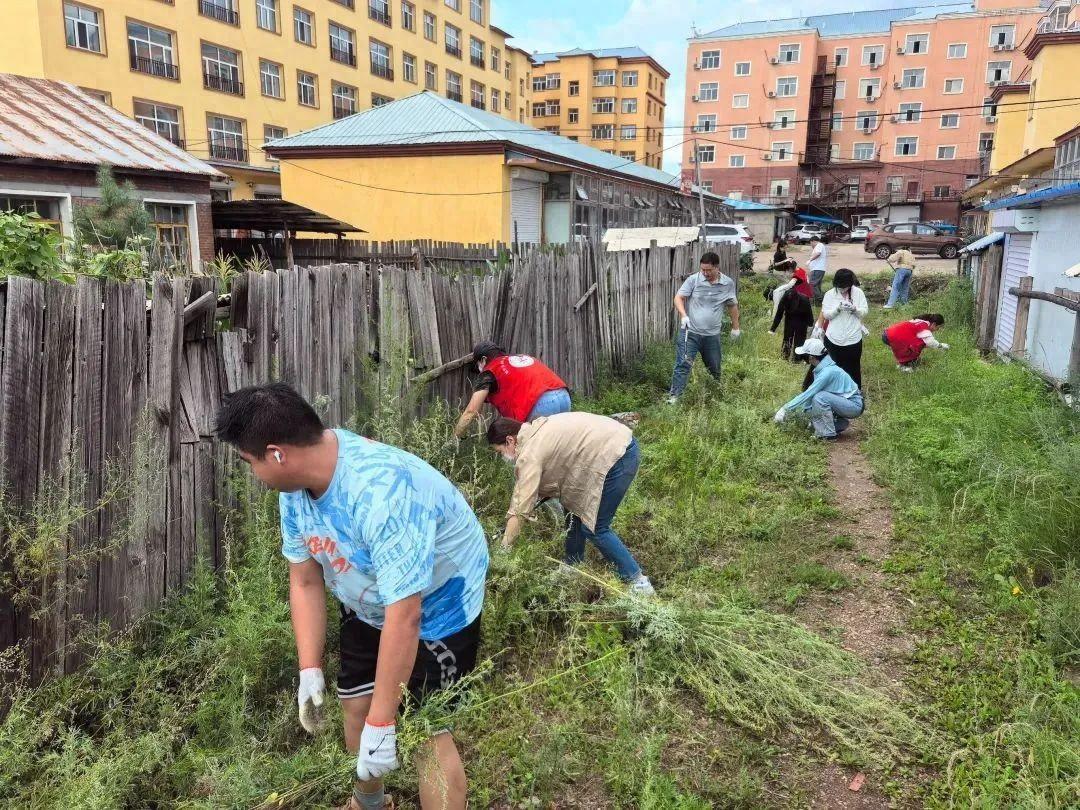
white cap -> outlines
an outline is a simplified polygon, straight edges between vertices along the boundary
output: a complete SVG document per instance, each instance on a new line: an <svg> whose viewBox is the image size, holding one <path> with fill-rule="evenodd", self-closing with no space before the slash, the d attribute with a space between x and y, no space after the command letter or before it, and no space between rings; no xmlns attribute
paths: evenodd
<svg viewBox="0 0 1080 810"><path fill-rule="evenodd" d="M799 355L808 355L818 357L822 356L826 354L826 346L822 340L815 338L810 338L805 341L802 346L795 348L795 353Z"/></svg>

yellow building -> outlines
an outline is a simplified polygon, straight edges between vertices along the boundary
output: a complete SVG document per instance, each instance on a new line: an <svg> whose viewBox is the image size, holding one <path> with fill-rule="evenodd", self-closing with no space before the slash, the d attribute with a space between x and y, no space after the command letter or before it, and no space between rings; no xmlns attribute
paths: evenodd
<svg viewBox="0 0 1080 810"><path fill-rule="evenodd" d="M557 53L538 53L532 55L532 125L566 136L612 154L656 168L662 166L666 84L669 72L642 50L632 47L595 50L578 49Z"/></svg>
<svg viewBox="0 0 1080 810"><path fill-rule="evenodd" d="M314 128L350 114L427 89L523 123L528 118L530 68L526 52L507 45L508 33L490 24L490 0L257 0L4 0L0 34L0 72L73 82L229 175L230 181L215 184L218 199L280 196L279 167L260 148L266 140Z"/></svg>

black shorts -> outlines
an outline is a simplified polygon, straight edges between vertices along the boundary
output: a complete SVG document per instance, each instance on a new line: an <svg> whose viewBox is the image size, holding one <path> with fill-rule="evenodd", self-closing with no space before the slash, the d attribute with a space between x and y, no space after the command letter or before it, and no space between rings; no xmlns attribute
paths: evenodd
<svg viewBox="0 0 1080 810"><path fill-rule="evenodd" d="M407 685L408 691L417 704L421 704L426 696L449 686L473 670L476 665L480 635L481 616L460 631L441 640L425 641L421 639L414 668ZM346 699L372 695L374 689L381 631L362 621L354 614L343 609L340 634L340 667L337 679L338 699Z"/></svg>

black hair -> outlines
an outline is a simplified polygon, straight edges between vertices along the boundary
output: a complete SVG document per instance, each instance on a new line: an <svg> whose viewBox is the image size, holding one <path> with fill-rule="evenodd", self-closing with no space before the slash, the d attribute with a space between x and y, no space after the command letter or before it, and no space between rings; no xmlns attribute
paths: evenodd
<svg viewBox="0 0 1080 810"><path fill-rule="evenodd" d="M700 264L702 264L719 267L720 263L720 259L717 253L711 251L703 254L700 258Z"/></svg>
<svg viewBox="0 0 1080 810"><path fill-rule="evenodd" d="M858 280L853 271L847 268L842 268L836 271L833 281L834 288L846 289L850 287L859 286Z"/></svg>
<svg viewBox="0 0 1080 810"><path fill-rule="evenodd" d="M506 355L507 353L503 348L494 342L489 340L485 340L477 343L473 348L473 358L474 362L478 362L482 359L486 359L489 361L497 357Z"/></svg>
<svg viewBox="0 0 1080 810"><path fill-rule="evenodd" d="M291 386L281 382L244 388L225 396L216 416L215 433L219 439L261 459L269 445L313 446L319 442L325 429L321 419L308 402Z"/></svg>
<svg viewBox="0 0 1080 810"><path fill-rule="evenodd" d="M486 434L487 442L492 445L504 445L508 436L517 436L522 426L522 422L506 417L497 417L489 427Z"/></svg>
<svg viewBox="0 0 1080 810"><path fill-rule="evenodd" d="M916 316L915 320L922 320L939 326L943 326L945 322L944 318L941 314L933 313L928 313Z"/></svg>

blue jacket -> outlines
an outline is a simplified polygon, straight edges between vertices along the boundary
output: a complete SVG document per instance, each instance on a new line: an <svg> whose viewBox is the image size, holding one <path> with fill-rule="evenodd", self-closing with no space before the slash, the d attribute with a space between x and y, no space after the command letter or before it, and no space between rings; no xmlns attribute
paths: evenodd
<svg viewBox="0 0 1080 810"><path fill-rule="evenodd" d="M818 393L825 392L849 397L858 391L858 387L848 373L838 366L831 357L825 356L813 371L814 379L808 389L795 397L782 407L787 411L793 411L799 408L806 410L810 409L813 396Z"/></svg>

